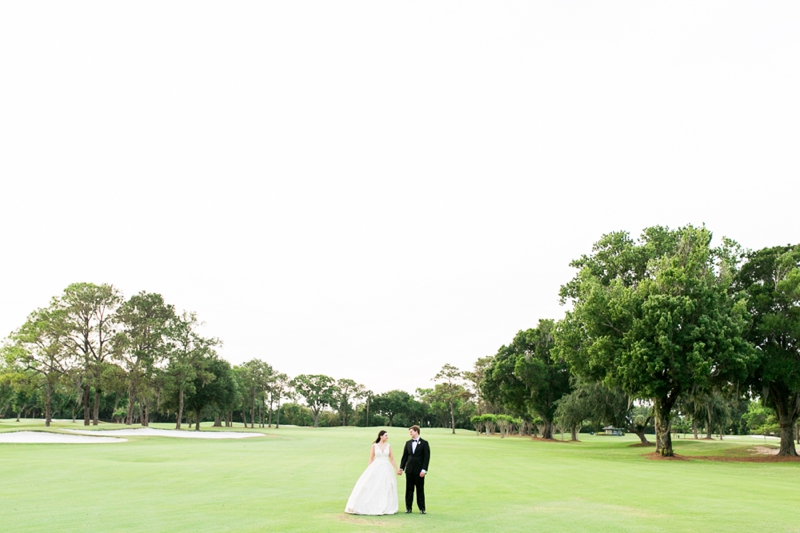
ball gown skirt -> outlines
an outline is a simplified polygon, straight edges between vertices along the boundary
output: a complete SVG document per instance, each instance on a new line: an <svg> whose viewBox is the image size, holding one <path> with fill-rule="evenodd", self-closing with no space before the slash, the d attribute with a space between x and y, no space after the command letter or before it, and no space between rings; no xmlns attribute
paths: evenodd
<svg viewBox="0 0 800 533"><path fill-rule="evenodd" d="M362 515L375 515L396 514L398 510L398 502L396 473L389 459L389 444L383 451L374 443L375 456L373 461L360 476L347 502L345 510L346 513Z"/></svg>

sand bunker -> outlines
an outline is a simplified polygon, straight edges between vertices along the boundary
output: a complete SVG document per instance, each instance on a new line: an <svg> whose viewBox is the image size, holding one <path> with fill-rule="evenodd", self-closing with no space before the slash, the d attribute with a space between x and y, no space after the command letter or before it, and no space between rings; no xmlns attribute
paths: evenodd
<svg viewBox="0 0 800 533"><path fill-rule="evenodd" d="M19 443L72 444L94 444L117 443L126 442L128 439L111 437L72 435L53 433L42 431L15 431L17 432L0 433L0 443Z"/></svg>
<svg viewBox="0 0 800 533"><path fill-rule="evenodd" d="M101 430L91 431L66 429L71 433L83 435L90 435L133 436L150 436L199 439L236 439L256 437L264 437L265 435L258 433L231 432L223 431L201 431L167 430L150 428L146 428L106 430Z"/></svg>

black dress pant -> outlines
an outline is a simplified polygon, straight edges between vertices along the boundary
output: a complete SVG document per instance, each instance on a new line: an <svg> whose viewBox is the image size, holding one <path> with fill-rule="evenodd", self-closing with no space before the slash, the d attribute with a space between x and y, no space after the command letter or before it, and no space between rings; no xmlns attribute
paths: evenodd
<svg viewBox="0 0 800 533"><path fill-rule="evenodd" d="M406 472L406 488L405 499L406 509L410 510L412 507L414 492L416 488L417 500L417 506L420 511L426 510L425 504L424 485L424 477L421 477L419 472L414 473Z"/></svg>

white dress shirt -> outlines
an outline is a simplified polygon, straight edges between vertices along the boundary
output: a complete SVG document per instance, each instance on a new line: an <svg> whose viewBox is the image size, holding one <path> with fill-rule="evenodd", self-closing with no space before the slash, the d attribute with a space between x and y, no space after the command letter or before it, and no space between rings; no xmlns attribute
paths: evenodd
<svg viewBox="0 0 800 533"><path fill-rule="evenodd" d="M412 439L412 454L416 452L416 448L418 443L419 443L419 438L415 439ZM426 473L425 469L421 470L422 473Z"/></svg>

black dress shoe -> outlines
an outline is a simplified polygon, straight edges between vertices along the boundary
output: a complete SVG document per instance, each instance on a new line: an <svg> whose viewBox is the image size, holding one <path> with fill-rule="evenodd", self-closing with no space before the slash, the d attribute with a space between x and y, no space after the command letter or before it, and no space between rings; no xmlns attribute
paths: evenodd
<svg viewBox="0 0 800 533"><path fill-rule="evenodd" d="M413 511L410 509L406 509L405 513L408 514L409 514Z"/></svg>
<svg viewBox="0 0 800 533"><path fill-rule="evenodd" d="M422 515L426 514L426 511L425 510L420 510L420 514L424 514Z"/></svg>

